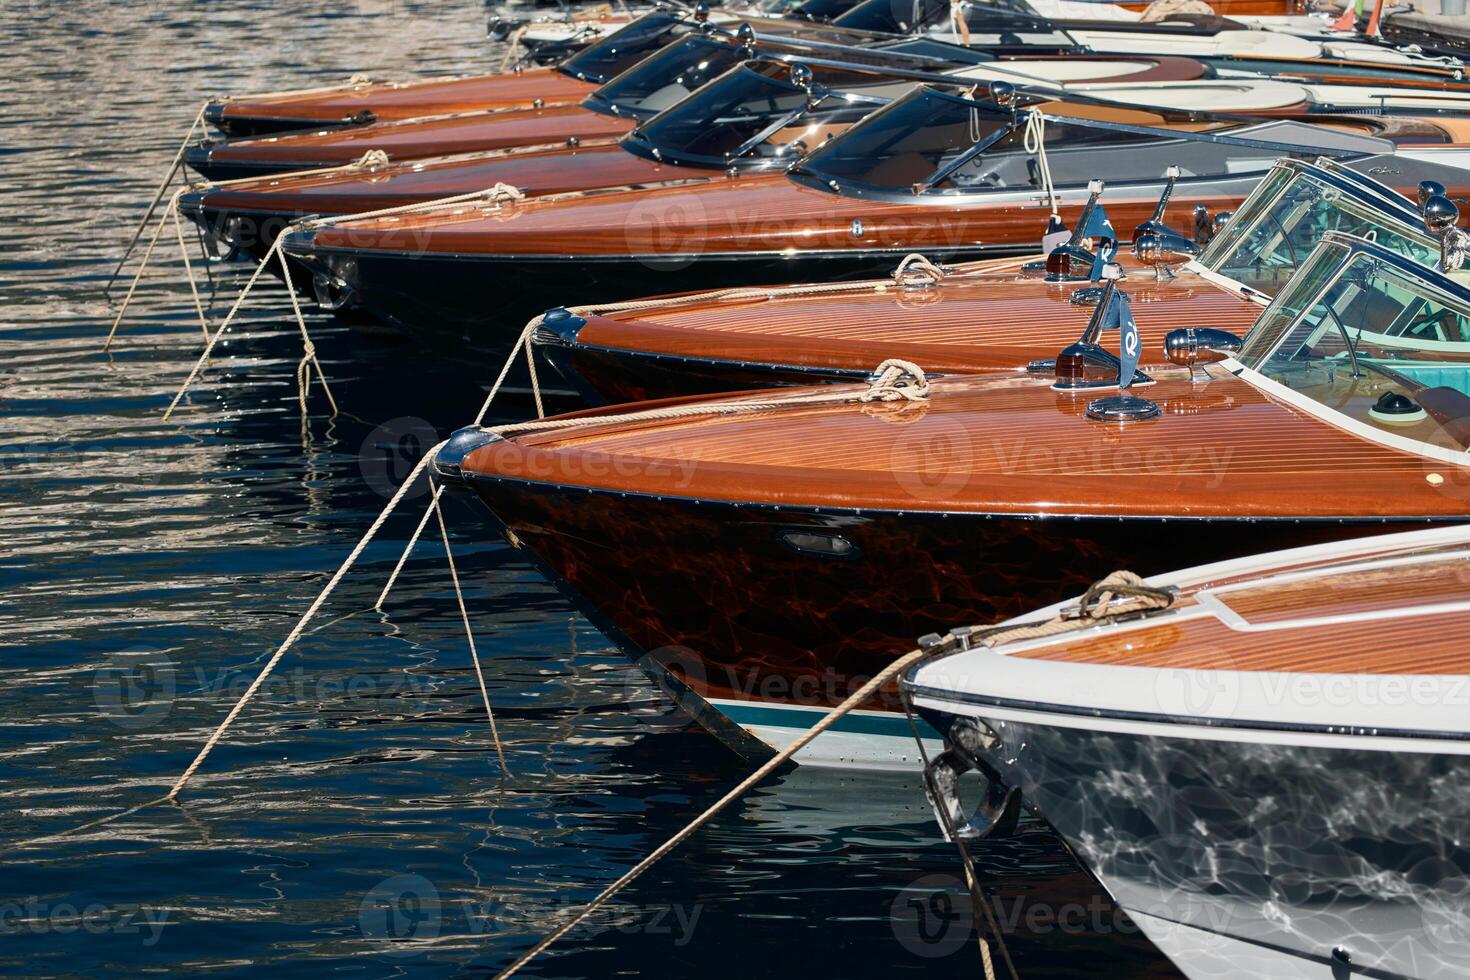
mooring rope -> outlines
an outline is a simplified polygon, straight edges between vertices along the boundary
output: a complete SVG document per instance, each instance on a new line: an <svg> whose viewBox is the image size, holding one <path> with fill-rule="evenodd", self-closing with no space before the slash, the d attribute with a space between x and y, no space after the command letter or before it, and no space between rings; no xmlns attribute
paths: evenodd
<svg viewBox="0 0 1470 980"><path fill-rule="evenodd" d="M297 324L303 340L303 357L297 368L298 391L303 413L305 413L308 372L307 364L315 368L331 406L333 417L338 413L338 408L316 355L316 349L311 341L294 287L288 261L282 249L286 235L294 230L314 229L352 220L376 218L432 209L472 200L487 200L497 205L504 200L516 201L524 199L524 193L514 186L499 182L489 188L435 201L404 205L365 213L302 219L290 224L277 235L266 254L250 277L217 331L208 338L205 348L164 415L164 421L168 420L189 388L207 364L215 346L236 317L245 300L272 259L279 260ZM370 167L372 155L382 153L374 149L356 162L355 166Z"/></svg>
<svg viewBox="0 0 1470 980"><path fill-rule="evenodd" d="M293 281L289 263L282 248L275 248L276 253L303 344L303 355L297 366L296 373L300 410L304 419L307 414L307 399L310 381L310 369L314 367L324 392L331 407L332 418L338 414L338 407L316 354L316 349L308 333Z"/></svg>
<svg viewBox="0 0 1470 980"><path fill-rule="evenodd" d="M913 650L891 663L794 741L753 772L692 821L621 876L554 931L498 975L499 980L510 977L582 922L614 896L698 830L847 714L864 703L881 687L909 666L933 654L930 648Z"/></svg>
<svg viewBox="0 0 1470 980"><path fill-rule="evenodd" d="M202 125L204 117L209 101L205 100L200 106L163 178L160 182L149 206L134 232L132 238L103 290L104 296L110 297L110 290L136 245L167 189L180 167L185 153L196 129Z"/></svg>
<svg viewBox="0 0 1470 980"><path fill-rule="evenodd" d="M1045 147L1045 132L1046 118L1041 112L1028 112L1023 141L1024 150L1028 153L1034 155L1037 161L1038 175L1049 204L1052 215L1058 215L1058 204Z"/></svg>
<svg viewBox="0 0 1470 980"><path fill-rule="evenodd" d="M738 402L718 401L608 415L548 419L539 414L542 410L541 397L535 385L533 364L533 385L538 411L538 420L490 427L484 426L484 419L496 395L500 390L521 347L525 346L528 359L532 353L527 342L539 319L532 321L522 332L489 392L473 425L500 436L518 433L567 429L583 426L726 415L752 414L786 407L885 402L923 402L930 396L930 386L922 368L915 363L899 359L886 359L874 371L867 388L860 392L839 389L814 395L779 397ZM418 528L408 541L374 606L379 611L395 584L437 501L437 493L422 517Z"/></svg>
<svg viewBox="0 0 1470 980"><path fill-rule="evenodd" d="M314 367L330 405L333 418L338 414L338 407L316 355L316 349L310 338L294 287L287 259L281 247L289 226L275 240L253 273L218 329L208 340L203 351L164 413L163 420L168 421L184 396L208 363L214 349L236 317L244 302L264 270L274 257L279 259L296 322L303 341L303 355L296 369L299 401L304 418L307 410L307 396L309 384L309 367Z"/></svg>
<svg viewBox="0 0 1470 980"><path fill-rule="evenodd" d="M179 249L183 260L189 285L203 335L207 343L209 335L208 323L195 278L188 248L185 242L178 204L180 196L175 195L169 207L172 217Z"/></svg>
<svg viewBox="0 0 1470 980"><path fill-rule="evenodd" d="M487 717L503 775L510 774L492 709L470 621L439 500L439 494L435 493L431 499L430 506L437 516L449 569L466 635L468 645Z"/></svg>
<svg viewBox="0 0 1470 980"><path fill-rule="evenodd" d="M433 482L431 503L426 507L415 530L410 538L373 607L375 611L381 612L383 603L393 588L410 554L416 545L435 510L438 496L443 492L443 484Z"/></svg>
<svg viewBox="0 0 1470 980"><path fill-rule="evenodd" d="M168 220L168 210L176 207L177 201L185 191L180 189L173 197L167 209L161 214L135 274L126 293L120 309L111 326L103 346L104 353L109 350L121 323L130 305L136 289L156 247L160 236ZM151 218L152 211L148 213Z"/></svg>
<svg viewBox="0 0 1470 980"><path fill-rule="evenodd" d="M517 56L517 49L532 26L530 21L516 28L507 38L507 48L498 70L499 73L504 73L510 69L512 65L524 56Z"/></svg>
<svg viewBox="0 0 1470 980"><path fill-rule="evenodd" d="M174 801L186 786L299 637L365 550L440 449L446 444L447 439L433 446L415 466L368 529L362 536L311 604L190 763L165 795L55 834L33 839L26 844L37 844L65 837L127 817L155 805ZM503 749L494 730L497 752L503 759Z"/></svg>
<svg viewBox="0 0 1470 980"><path fill-rule="evenodd" d="M553 431L581 427L712 416L745 415L792 407L904 401L912 403L926 401L929 395L929 385L922 369L914 363L897 359L887 359L875 371L867 389L861 392L840 389L822 393L735 401L721 401L669 406L632 412L544 419L491 427L485 430L500 436L530 432Z"/></svg>
<svg viewBox="0 0 1470 980"><path fill-rule="evenodd" d="M965 14L966 5L960 0L951 0L950 14L953 25L960 36L964 46L968 47L972 45L971 34Z"/></svg>
<svg viewBox="0 0 1470 980"><path fill-rule="evenodd" d="M921 253L916 252L908 255L900 262L893 275L894 283L901 286L937 285L942 282L946 273L942 266L933 262Z"/></svg>
<svg viewBox="0 0 1470 980"><path fill-rule="evenodd" d="M877 690L914 664L956 651L962 643L980 641L988 646L1093 627L1106 620L1144 610L1164 608L1173 602L1173 592L1148 586L1138 575L1120 570L1093 584L1077 607L1063 610L1048 621L963 629L911 651L891 663L806 731L606 888L538 944L499 974L497 980L509 978L573 929L729 805L812 742L844 716L865 703ZM982 963L988 980L994 980L995 974L988 947L982 938ZM1002 949L1013 976L1017 975L1002 942Z"/></svg>
<svg viewBox="0 0 1470 980"><path fill-rule="evenodd" d="M909 253L899 264L889 278L765 287L731 287L696 293L673 294L654 298L566 307L567 312L575 316L584 316L637 312L693 303L731 302L869 291L884 292L895 286L928 285L941 283L949 274L990 272L1019 266L1026 258L1009 258L998 260L983 260L946 267L932 261L921 253ZM522 343L545 319L544 313L532 318L522 336Z"/></svg>

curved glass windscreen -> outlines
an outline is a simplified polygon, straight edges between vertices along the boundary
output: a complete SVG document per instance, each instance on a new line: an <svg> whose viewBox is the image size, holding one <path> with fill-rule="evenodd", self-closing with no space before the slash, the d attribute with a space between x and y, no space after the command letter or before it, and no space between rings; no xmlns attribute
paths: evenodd
<svg viewBox="0 0 1470 980"><path fill-rule="evenodd" d="M805 0L805 2L792 2L792 0L772 0L763 7L766 12L795 19L818 23L830 23L854 8L854 0Z"/></svg>
<svg viewBox="0 0 1470 980"><path fill-rule="evenodd" d="M747 55L743 48L702 37L687 37L665 47L606 84L583 101L585 107L604 114L639 119L649 118L681 101L697 89L741 62Z"/></svg>
<svg viewBox="0 0 1470 980"><path fill-rule="evenodd" d="M907 34L919 28L934 24L947 17L950 6L948 0L863 0L832 23L839 26L860 30L894 34Z"/></svg>
<svg viewBox="0 0 1470 980"><path fill-rule="evenodd" d="M1334 235L1317 247L1249 333L1238 360L1273 380L1341 412L1412 437L1437 439L1441 424L1462 445L1470 422L1470 294L1427 268L1413 266L1395 255ZM1386 420L1377 406L1386 392L1410 401Z"/></svg>
<svg viewBox="0 0 1470 980"><path fill-rule="evenodd" d="M1406 200L1399 198L1402 208L1380 188L1353 179L1343 180L1288 162L1276 167L1235 213L1224 230L1211 242L1199 261L1208 268L1269 295L1274 295L1294 276L1314 247L1330 232L1337 231L1376 242L1426 265L1433 265L1438 259L1438 244L1413 219Z"/></svg>
<svg viewBox="0 0 1470 980"><path fill-rule="evenodd" d="M652 12L635 20L619 30L573 55L561 63L557 70L571 77L601 85L628 70L690 28L689 24L676 14L665 12Z"/></svg>
<svg viewBox="0 0 1470 980"><path fill-rule="evenodd" d="M797 158L805 145L814 145L830 134L861 119L889 99L907 90L911 84L862 73L817 71L811 103L807 92L784 77L772 77L742 64L672 108L641 124L622 141L630 151L668 162L715 168Z"/></svg>
<svg viewBox="0 0 1470 980"><path fill-rule="evenodd" d="M862 30L896 34L907 34L926 28L944 29L953 19L951 0L864 0L835 21L834 25ZM1025 3L1014 0L992 0L992 2L965 2L961 4L961 14L972 36L983 35L987 43L1020 43L1033 41L1038 34L1070 42L1066 35Z"/></svg>
<svg viewBox="0 0 1470 980"><path fill-rule="evenodd" d="M1017 114L925 87L879 111L803 159L793 170L794 177L854 196L899 192L956 195L1003 190L1042 190L1043 181L1037 154L1026 146L1025 113ZM1084 186L1094 178L1116 185L1157 181L1169 166L1179 167L1182 178L1231 177L1265 171L1293 147L1263 142L1259 146L1217 141L1208 134L1051 116L1045 120L1045 146L1052 182L1055 187ZM1229 131L1250 136L1253 127L1239 126Z"/></svg>

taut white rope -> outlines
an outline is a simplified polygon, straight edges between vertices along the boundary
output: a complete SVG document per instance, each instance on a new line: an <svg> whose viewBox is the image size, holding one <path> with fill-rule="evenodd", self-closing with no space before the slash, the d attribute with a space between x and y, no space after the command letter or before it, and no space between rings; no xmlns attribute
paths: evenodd
<svg viewBox="0 0 1470 980"><path fill-rule="evenodd" d="M1035 155L1037 162L1039 176L1053 216L1058 214L1058 204L1045 148L1045 130L1046 118L1042 113L1033 111L1028 113L1023 145L1026 152Z"/></svg>
<svg viewBox="0 0 1470 980"><path fill-rule="evenodd" d="M434 493L430 506L437 516L450 573L463 623L466 633L466 637L495 746L503 774L509 775L509 770L488 695L487 689L456 567L439 499L439 493Z"/></svg>
<svg viewBox="0 0 1470 980"><path fill-rule="evenodd" d="M202 102L173 159L163 178L160 182L153 198L103 291L104 295L109 295L111 287L116 280L128 258L131 254L168 187L181 165L183 156L196 129L200 127L209 101Z"/></svg>

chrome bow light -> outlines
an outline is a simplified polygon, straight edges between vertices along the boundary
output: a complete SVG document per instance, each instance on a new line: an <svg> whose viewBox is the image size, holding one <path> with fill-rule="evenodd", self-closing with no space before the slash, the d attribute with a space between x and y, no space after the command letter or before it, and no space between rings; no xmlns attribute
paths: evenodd
<svg viewBox="0 0 1470 980"><path fill-rule="evenodd" d="M1069 282L1090 279L1098 257L1082 245L1105 184L1100 180L1093 180L1088 185L1089 197L1068 240L1050 252L1045 261L1046 282Z"/></svg>
<svg viewBox="0 0 1470 980"><path fill-rule="evenodd" d="M1178 166L1170 166L1165 171L1166 183L1152 216L1134 229L1134 254L1144 264L1153 266L1157 279L1161 281L1173 278L1173 270L1200 255L1200 248L1196 243L1168 227L1163 219L1181 170ZM1196 224L1198 228L1199 218L1196 214Z"/></svg>
<svg viewBox="0 0 1470 980"><path fill-rule="evenodd" d="M990 100L1000 107L1013 107L1017 100L1015 85L1005 81L997 80L989 83L989 92Z"/></svg>
<svg viewBox="0 0 1470 980"><path fill-rule="evenodd" d="M1201 380L1199 373L1204 364L1222 361L1239 352L1243 345L1243 339L1236 334L1215 328L1186 327L1170 331L1164 339L1163 350L1165 357L1172 363L1190 368L1194 380Z"/></svg>
<svg viewBox="0 0 1470 980"><path fill-rule="evenodd" d="M1426 229L1440 240L1440 268L1447 271L1463 265L1464 248L1463 237L1457 230L1459 214L1458 206L1443 193L1424 196L1421 202L1422 217ZM1425 181L1420 184L1420 195L1424 195L1427 185L1439 186L1432 181Z"/></svg>
<svg viewBox="0 0 1470 980"><path fill-rule="evenodd" d="M1432 180L1424 180L1418 183L1416 191L1416 200L1422 212L1429 199L1435 197L1445 197L1446 189L1442 183Z"/></svg>

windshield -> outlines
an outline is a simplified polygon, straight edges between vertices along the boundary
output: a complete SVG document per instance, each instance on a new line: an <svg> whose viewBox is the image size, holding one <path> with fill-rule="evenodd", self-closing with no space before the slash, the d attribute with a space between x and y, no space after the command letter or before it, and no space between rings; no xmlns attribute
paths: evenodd
<svg viewBox="0 0 1470 980"><path fill-rule="evenodd" d="M1288 163L1277 166L1235 213L1223 231L1210 244L1199 261L1208 268L1271 296L1278 293L1328 231L1338 231L1376 242L1424 264L1433 265L1438 259L1438 244L1419 226L1408 224L1410 202L1399 197L1400 207L1388 196L1392 193L1355 180L1343 181L1301 164Z"/></svg>
<svg viewBox="0 0 1470 980"><path fill-rule="evenodd" d="M682 100L696 90L742 61L746 56L745 49L702 37L688 37L668 45L591 94L583 103L585 107L604 114L641 119L648 118Z"/></svg>
<svg viewBox="0 0 1470 980"><path fill-rule="evenodd" d="M621 74L691 28L678 15L666 12L654 12L645 15L563 61L556 70L571 77L601 85Z"/></svg>
<svg viewBox="0 0 1470 980"><path fill-rule="evenodd" d="M1001 190L1041 190L1044 182L1036 154L1026 148L1025 113L1016 115L987 103L977 103L925 87L877 112L803 159L793 171L793 176L840 193L865 194L902 192L953 195ZM1255 146L1214 141L1204 134L1046 116L1045 145L1051 179L1055 187L1083 186L1097 178L1116 185L1156 182L1169 166L1178 166L1183 179L1234 177L1267 170L1289 149L1277 143Z"/></svg>
<svg viewBox="0 0 1470 980"><path fill-rule="evenodd" d="M951 0L864 0L834 22L838 26L885 33L906 34L923 28L952 29ZM985 35L988 43L1021 43L1020 37L1006 37L1021 32L1043 34L1065 40L1065 35L1023 2L966 2L961 4L963 18L973 37L978 32Z"/></svg>
<svg viewBox="0 0 1470 980"><path fill-rule="evenodd" d="M854 5L853 0L806 0L806 2L792 2L792 0L769 0L762 8L770 13L779 14L783 11L785 17L821 23L828 23L852 9Z"/></svg>
<svg viewBox="0 0 1470 980"><path fill-rule="evenodd" d="M1470 300L1463 291L1426 268L1412 266L1370 245L1333 235L1318 246L1249 333L1239 360L1279 383L1338 410L1417 438L1435 438L1441 423L1463 445L1466 426L1456 423L1470 421ZM1387 393L1408 399L1393 416L1385 416L1381 401Z"/></svg>
<svg viewBox="0 0 1470 980"><path fill-rule="evenodd" d="M743 64L639 127L623 140L626 149L667 162L716 168L736 164L756 165L774 160L793 159L803 151L800 144L815 145L831 133L861 119L879 105L908 89L911 84L862 73L817 70L814 76L815 103L809 106L807 92L784 77L770 77ZM842 91L832 91L840 83Z"/></svg>

